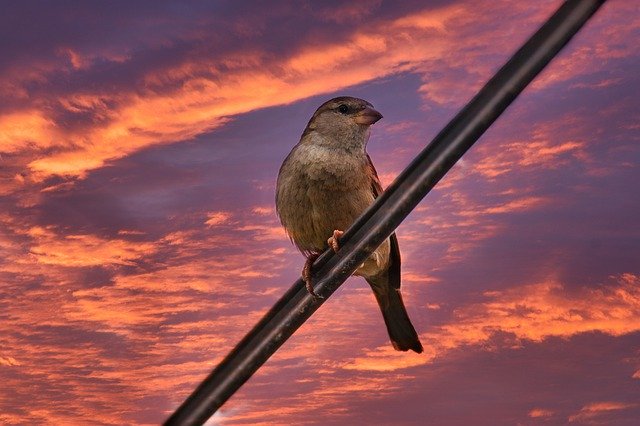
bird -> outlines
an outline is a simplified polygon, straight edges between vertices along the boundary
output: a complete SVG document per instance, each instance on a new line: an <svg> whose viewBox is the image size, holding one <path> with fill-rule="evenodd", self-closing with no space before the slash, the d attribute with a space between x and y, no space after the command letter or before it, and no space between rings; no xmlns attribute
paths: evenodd
<svg viewBox="0 0 640 426"><path fill-rule="evenodd" d="M371 103L355 97L341 96L326 101L315 111L304 130L300 139L285 159L279 171L276 184L276 211L281 223L289 237L306 259L301 275L310 294L317 298L311 279L313 264L319 255L329 248L339 253L341 235L383 191L378 175L366 150L372 125L382 118L382 114L375 109ZM422 352L423 348L415 329L409 318L400 292L401 276L401 259L397 237L394 233L379 246L353 274L364 278L372 289L383 316L392 345L396 350Z"/></svg>

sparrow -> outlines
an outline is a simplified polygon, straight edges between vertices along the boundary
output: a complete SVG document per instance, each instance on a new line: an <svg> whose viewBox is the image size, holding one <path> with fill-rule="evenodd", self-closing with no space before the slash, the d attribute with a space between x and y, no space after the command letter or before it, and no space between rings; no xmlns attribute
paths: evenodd
<svg viewBox="0 0 640 426"><path fill-rule="evenodd" d="M340 247L339 240L343 233L383 191L378 175L366 150L371 125L381 119L382 115L367 101L352 97L337 97L322 104L314 113L303 132L299 143L295 145L284 161L279 171L276 187L276 210L281 222L289 237L306 258L302 273L308 291L316 297L311 280L313 263L321 253L330 247L338 253ZM396 350L422 352L423 348L409 318L400 293L401 275L401 261L398 240L394 233L377 248L353 274L365 278L372 289L383 316L391 342Z"/></svg>

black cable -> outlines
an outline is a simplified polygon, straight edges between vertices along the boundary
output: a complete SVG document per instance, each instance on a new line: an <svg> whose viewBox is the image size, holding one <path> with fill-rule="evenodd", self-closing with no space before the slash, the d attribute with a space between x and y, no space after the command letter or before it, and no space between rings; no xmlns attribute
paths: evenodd
<svg viewBox="0 0 640 426"><path fill-rule="evenodd" d="M546 22L513 56L460 112L412 162L377 200L346 232L341 239L341 247L338 255L328 250L314 264L315 291L325 299L316 299L308 293L303 282L299 279L200 385L166 422L165 425L200 425L213 415L319 307L395 229L448 171L477 140L519 94L569 41L606 0L567 0Z"/></svg>

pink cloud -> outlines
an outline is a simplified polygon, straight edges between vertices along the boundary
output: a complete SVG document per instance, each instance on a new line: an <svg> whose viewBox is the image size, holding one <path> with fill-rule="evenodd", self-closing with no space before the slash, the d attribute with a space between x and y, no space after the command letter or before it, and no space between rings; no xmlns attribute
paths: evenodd
<svg viewBox="0 0 640 426"><path fill-rule="evenodd" d="M291 56L275 59L258 52L236 52L222 59L227 67L224 73L216 72L214 64L201 57L197 62L185 62L162 72L162 76L150 74L143 77L149 84L167 84L180 81L179 87L163 92L111 93L91 91L70 94L57 100L64 109L73 112L89 112L105 118L78 131L62 130L45 109L36 107L15 112L10 120L0 124L0 151L29 150L34 159L28 164L36 181L53 175L82 177L89 171L145 148L188 139L221 126L232 116L260 108L286 104L321 93L326 93L401 72L432 67L434 61L469 63L468 59L446 56L456 46L463 45L471 33L452 31L472 25L476 30L483 27L474 11L459 5L429 10L356 30L344 40L305 47ZM493 8L504 9L504 5L491 3ZM511 39L502 39L501 44L510 43ZM85 62L75 55L78 65ZM56 147L52 152L44 151L49 147ZM473 40L483 40L474 33Z"/></svg>
<svg viewBox="0 0 640 426"><path fill-rule="evenodd" d="M571 422L586 422L597 419L597 417L604 416L608 413L614 411L629 409L637 406L638 404L627 403L611 401L605 401L601 402L595 402L582 407L579 412L570 416L568 420Z"/></svg>
<svg viewBox="0 0 640 426"><path fill-rule="evenodd" d="M624 274L616 278L617 285L598 288L583 288L576 294L567 290L560 284L552 280L547 282L516 287L503 291L485 292L486 301L457 308L452 321L423 333L420 337L429 349L426 356L410 358L387 350L385 345L345 365L347 369L379 371L391 371L429 363L438 357L446 356L447 351L468 345L486 344L498 332L514 335L516 345L523 340L541 342L550 337L571 337L582 333L597 332L617 336L640 332L640 294L639 290L640 277L632 274Z"/></svg>
<svg viewBox="0 0 640 426"><path fill-rule="evenodd" d="M529 410L528 416L532 418L544 418L548 417L553 416L554 412L551 410L539 408L535 408L530 411Z"/></svg>
<svg viewBox="0 0 640 426"><path fill-rule="evenodd" d="M40 227L33 227L27 232L34 240L30 252L38 262L43 264L75 267L121 265L133 265L136 260L153 253L155 249L153 245L148 243L134 243L119 239L105 239L93 235L83 234L75 235L71 234L65 235L58 235L52 230Z"/></svg>

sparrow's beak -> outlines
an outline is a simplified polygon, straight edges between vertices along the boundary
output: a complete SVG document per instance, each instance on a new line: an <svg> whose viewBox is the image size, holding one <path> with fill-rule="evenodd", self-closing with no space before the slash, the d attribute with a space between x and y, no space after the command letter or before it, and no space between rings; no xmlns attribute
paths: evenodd
<svg viewBox="0 0 640 426"><path fill-rule="evenodd" d="M355 123L363 125L372 125L383 117L381 113L374 109L369 107L362 110L355 115Z"/></svg>

